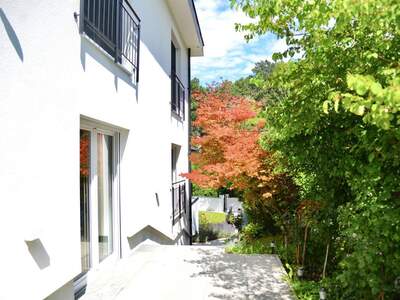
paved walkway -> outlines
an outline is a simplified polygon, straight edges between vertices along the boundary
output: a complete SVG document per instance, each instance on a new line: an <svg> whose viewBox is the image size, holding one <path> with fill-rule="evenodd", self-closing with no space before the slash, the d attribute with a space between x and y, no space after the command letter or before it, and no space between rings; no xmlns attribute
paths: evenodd
<svg viewBox="0 0 400 300"><path fill-rule="evenodd" d="M293 300L288 285L281 279L284 272L283 268L277 256L271 255L245 255L225 254L223 247L209 246L174 246L140 245L130 258L122 260L115 266L104 272L93 282L89 282L87 291L81 300L132 300L136 299L145 300L192 300L215 299L260 299Z"/></svg>

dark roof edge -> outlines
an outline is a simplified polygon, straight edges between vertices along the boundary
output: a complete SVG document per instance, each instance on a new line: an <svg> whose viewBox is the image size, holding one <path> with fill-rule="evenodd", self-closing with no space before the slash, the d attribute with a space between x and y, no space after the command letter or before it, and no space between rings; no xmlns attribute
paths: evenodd
<svg viewBox="0 0 400 300"><path fill-rule="evenodd" d="M188 0L189 3L191 7L192 13L196 22L196 28L200 39L203 47L204 47L204 41L201 30L200 24L198 19L197 12L195 7L194 0Z"/></svg>

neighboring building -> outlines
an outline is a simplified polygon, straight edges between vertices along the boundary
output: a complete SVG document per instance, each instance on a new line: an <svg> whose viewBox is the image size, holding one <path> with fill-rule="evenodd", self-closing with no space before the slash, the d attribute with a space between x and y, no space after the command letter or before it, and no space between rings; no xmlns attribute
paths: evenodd
<svg viewBox="0 0 400 300"><path fill-rule="evenodd" d="M193 0L29 0L0 1L0 123L2 130L0 141L0 174L1 200L0 220L2 240L0 249L1 299L73 299L83 286L87 278L127 255L141 242L148 239L161 243L187 244L190 240L190 208L186 199L190 199L189 183L179 176L189 170L190 92L190 57L203 55L203 43Z"/></svg>

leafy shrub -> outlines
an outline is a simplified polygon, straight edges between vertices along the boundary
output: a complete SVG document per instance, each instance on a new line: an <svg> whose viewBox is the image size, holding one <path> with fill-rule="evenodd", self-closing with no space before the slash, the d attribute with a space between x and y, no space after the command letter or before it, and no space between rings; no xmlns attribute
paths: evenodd
<svg viewBox="0 0 400 300"><path fill-rule="evenodd" d="M203 188L195 184L193 184L192 187L192 192L193 196L197 196L212 197L218 197L218 192L216 189L208 188Z"/></svg>
<svg viewBox="0 0 400 300"><path fill-rule="evenodd" d="M320 284L319 282L311 281L306 281L294 280L290 282L290 283L296 296L297 296L299 300L319 300L319 294Z"/></svg>
<svg viewBox="0 0 400 300"><path fill-rule="evenodd" d="M227 253L244 254L272 254L271 242L281 238L277 236L265 236L261 238L249 241L242 238L243 234L240 235L240 240L237 244L228 246L225 250Z"/></svg>
<svg viewBox="0 0 400 300"><path fill-rule="evenodd" d="M242 213L238 213L238 214L233 216L233 224L238 231L241 231L242 230L243 220L243 215Z"/></svg>
<svg viewBox="0 0 400 300"><path fill-rule="evenodd" d="M260 229L265 235L269 234L270 235L277 235L280 231L278 227L276 226L275 222L271 216L270 211L265 209L264 207L248 205L245 201L243 205L249 224L250 223L258 224L256 225L262 227L262 229Z"/></svg>
<svg viewBox="0 0 400 300"><path fill-rule="evenodd" d="M226 215L226 223L231 224L233 225L234 219L234 217L233 212L231 207Z"/></svg>
<svg viewBox="0 0 400 300"><path fill-rule="evenodd" d="M247 241L251 241L260 238L264 233L264 229L262 225L253 223L248 223L242 230L241 235L243 239Z"/></svg>
<svg viewBox="0 0 400 300"><path fill-rule="evenodd" d="M219 233L212 228L209 224L205 224L201 226L200 226L198 235L197 240L202 243L218 239L220 237Z"/></svg>

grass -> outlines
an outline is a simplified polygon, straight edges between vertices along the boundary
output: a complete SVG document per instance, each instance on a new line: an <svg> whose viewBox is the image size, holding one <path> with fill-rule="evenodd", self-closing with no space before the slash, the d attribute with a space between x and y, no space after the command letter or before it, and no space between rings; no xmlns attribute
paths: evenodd
<svg viewBox="0 0 400 300"><path fill-rule="evenodd" d="M295 294L298 298L300 300L319 300L319 293L320 283L313 281L307 281L291 280L289 282Z"/></svg>
<svg viewBox="0 0 400 300"><path fill-rule="evenodd" d="M199 214L200 224L213 224L224 223L226 220L226 213L216 212L201 211Z"/></svg>
<svg viewBox="0 0 400 300"><path fill-rule="evenodd" d="M272 250L270 245L273 240L276 240L276 237L272 236L267 236L254 240L250 242L244 242L242 241L234 245L228 246L225 250L226 253L245 254L271 254Z"/></svg>

